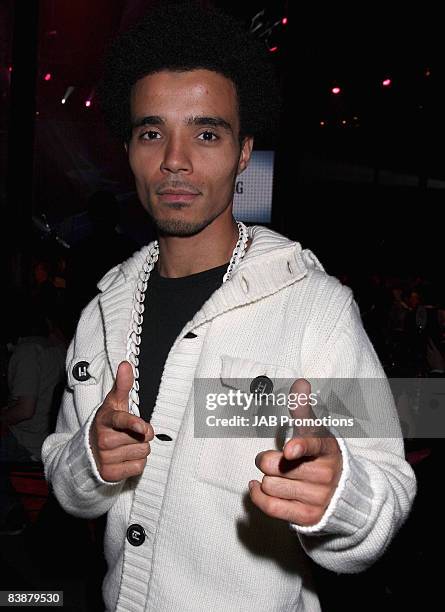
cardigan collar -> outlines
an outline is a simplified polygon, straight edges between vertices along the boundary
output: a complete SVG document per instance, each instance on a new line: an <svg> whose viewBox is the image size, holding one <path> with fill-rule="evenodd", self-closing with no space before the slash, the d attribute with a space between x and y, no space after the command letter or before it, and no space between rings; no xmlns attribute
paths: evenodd
<svg viewBox="0 0 445 612"><path fill-rule="evenodd" d="M323 271L323 268L311 251L302 249L300 244L262 226L252 226L248 228L252 242L243 259L234 271L230 281L221 285L210 297L181 332L183 335L221 314L242 305L250 303L272 294L296 282L306 276L311 269ZM139 272L153 243L150 243L123 263L110 270L97 285L102 292L99 299L103 312L107 350L112 361L118 364L125 356L133 302L133 296Z"/></svg>
<svg viewBox="0 0 445 612"><path fill-rule="evenodd" d="M262 265L271 258L289 256L294 260L293 271L295 276L304 276L309 268L315 268L323 271L323 267L311 251L302 249L300 243L294 242L272 230L262 226L250 226L248 229L252 242L245 256L233 273L233 277L247 267ZM151 242L132 255L129 259L109 270L99 282L97 286L103 292L116 283L120 283L137 278L149 251L155 242Z"/></svg>

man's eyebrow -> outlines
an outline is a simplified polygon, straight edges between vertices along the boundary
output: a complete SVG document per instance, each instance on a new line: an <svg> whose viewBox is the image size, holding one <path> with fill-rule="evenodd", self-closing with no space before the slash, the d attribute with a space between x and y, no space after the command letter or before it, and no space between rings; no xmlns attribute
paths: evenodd
<svg viewBox="0 0 445 612"><path fill-rule="evenodd" d="M233 132L232 125L220 116L193 116L195 117L190 117L185 120L185 124L188 125L207 126L220 127L229 132ZM159 116L146 116L135 119L132 124L132 129L147 125L165 125L165 122L163 118Z"/></svg>
<svg viewBox="0 0 445 612"><path fill-rule="evenodd" d="M194 116L196 117L191 117L186 120L186 124L190 125L207 126L220 127L229 132L233 132L232 127L229 122L222 118L217 116Z"/></svg>
<svg viewBox="0 0 445 612"><path fill-rule="evenodd" d="M132 129L137 128L146 125L162 125L165 123L163 119L159 116L147 116L143 117L137 118L132 122Z"/></svg>

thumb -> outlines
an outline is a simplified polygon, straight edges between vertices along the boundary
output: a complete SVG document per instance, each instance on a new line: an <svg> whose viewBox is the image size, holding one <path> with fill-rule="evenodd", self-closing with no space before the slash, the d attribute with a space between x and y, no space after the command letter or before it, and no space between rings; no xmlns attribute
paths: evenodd
<svg viewBox="0 0 445 612"><path fill-rule="evenodd" d="M310 419L316 418L309 403L310 399L311 387L310 383L306 379L298 378L292 385L289 391L288 398L288 407L289 413L292 419L292 437L288 440L283 449L284 455L287 459L291 459L298 455L302 447L295 440L310 437L313 429L310 425Z"/></svg>
<svg viewBox="0 0 445 612"><path fill-rule="evenodd" d="M291 387L288 397L288 406L289 412L293 420L293 431L292 438L288 441L283 449L284 455L287 459L293 459L302 455L302 454L317 455L321 453L324 447L323 438L330 437L330 435L326 428L317 423L317 417L312 409L313 401L317 402L311 392L311 384L306 380L301 378L296 380Z"/></svg>
<svg viewBox="0 0 445 612"><path fill-rule="evenodd" d="M309 422L305 425L295 424L301 421L301 419L315 419L315 416L311 408L311 400L310 396L311 392L311 385L306 379L300 378L293 383L290 389L288 397L288 408L291 416L294 420L293 429L293 438L306 436L311 434L310 429Z"/></svg>
<svg viewBox="0 0 445 612"><path fill-rule="evenodd" d="M119 364L114 385L111 391L111 397L117 404L116 408L122 410L128 410L128 402L129 396L134 380L133 370L131 365L128 361L124 361Z"/></svg>

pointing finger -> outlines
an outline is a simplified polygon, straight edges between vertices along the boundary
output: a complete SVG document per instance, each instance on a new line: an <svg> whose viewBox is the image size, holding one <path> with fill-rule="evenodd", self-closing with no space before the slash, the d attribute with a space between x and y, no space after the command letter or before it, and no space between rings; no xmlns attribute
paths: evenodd
<svg viewBox="0 0 445 612"><path fill-rule="evenodd" d="M106 424L116 431L133 431L144 436L152 430L152 426L143 420L142 418L122 410L114 410L109 413L109 419Z"/></svg>

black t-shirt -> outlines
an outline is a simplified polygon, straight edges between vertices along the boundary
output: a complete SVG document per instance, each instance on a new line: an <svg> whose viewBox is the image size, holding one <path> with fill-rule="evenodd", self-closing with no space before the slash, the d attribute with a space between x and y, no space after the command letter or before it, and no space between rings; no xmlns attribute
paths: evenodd
<svg viewBox="0 0 445 612"><path fill-rule="evenodd" d="M146 422L150 421L157 396L161 377L168 354L175 340L187 322L191 320L196 313L221 284L228 266L228 262L222 266L181 278L171 278L161 277L155 268L151 271L144 303L145 307L141 338L139 361L139 385L140 415ZM193 342L193 338L188 341Z"/></svg>

